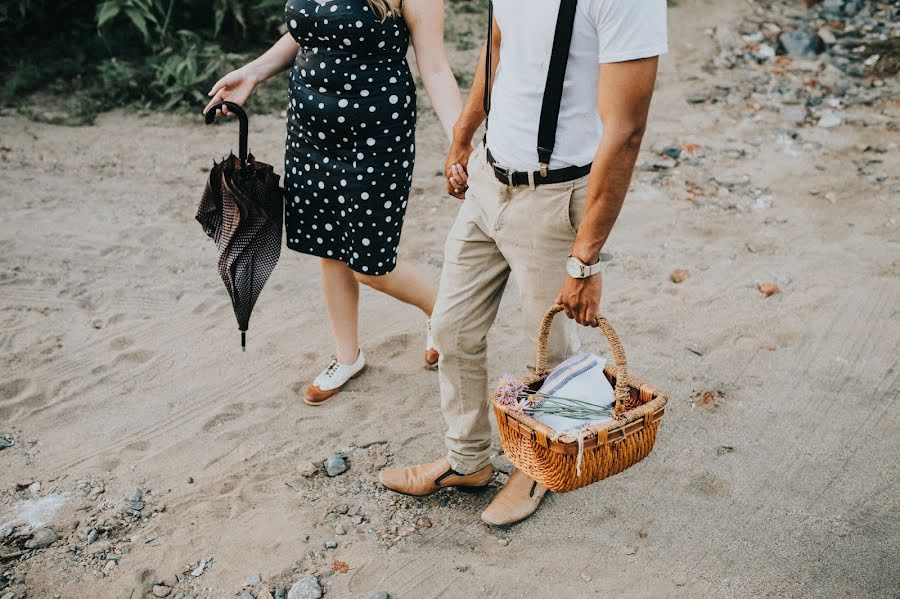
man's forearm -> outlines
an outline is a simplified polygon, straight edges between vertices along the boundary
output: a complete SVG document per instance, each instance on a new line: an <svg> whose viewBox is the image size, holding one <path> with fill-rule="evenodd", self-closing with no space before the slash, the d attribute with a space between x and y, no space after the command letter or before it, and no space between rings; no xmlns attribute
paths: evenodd
<svg viewBox="0 0 900 599"><path fill-rule="evenodd" d="M605 131L593 163L588 182L585 210L571 254L586 264L595 264L619 214L629 187L635 162L638 154L643 133L643 125L625 127L609 127Z"/></svg>
<svg viewBox="0 0 900 599"><path fill-rule="evenodd" d="M486 117L483 104L485 85L485 68L487 43L482 49L473 79L473 83L460 116L453 128L454 143L471 144L474 136ZM495 27L494 34L494 42L492 51L491 82L493 83L499 59L499 32Z"/></svg>

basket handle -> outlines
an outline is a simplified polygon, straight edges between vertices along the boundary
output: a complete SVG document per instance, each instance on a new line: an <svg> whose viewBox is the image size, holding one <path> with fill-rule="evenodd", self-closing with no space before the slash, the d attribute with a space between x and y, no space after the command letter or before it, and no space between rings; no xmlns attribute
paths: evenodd
<svg viewBox="0 0 900 599"><path fill-rule="evenodd" d="M627 377L627 363L625 353L617 334L606 318L598 314L596 318L597 324L607 338L616 365L615 412L619 414L625 411L630 402L630 392ZM551 329L552 322L556 314L564 310L564 306L557 304L548 309L543 318L539 329L537 355L535 365L535 374L547 374L547 355L549 334Z"/></svg>

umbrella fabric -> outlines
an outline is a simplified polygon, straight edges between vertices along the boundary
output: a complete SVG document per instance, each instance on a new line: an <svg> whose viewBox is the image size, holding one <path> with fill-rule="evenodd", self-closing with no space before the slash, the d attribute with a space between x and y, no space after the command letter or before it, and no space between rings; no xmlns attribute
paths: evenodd
<svg viewBox="0 0 900 599"><path fill-rule="evenodd" d="M245 162L233 155L212 167L196 216L206 234L214 240L218 249L218 270L231 298L239 329L243 332L247 330L254 305L280 257L283 210L283 197L278 176L271 165L257 162L251 153Z"/></svg>

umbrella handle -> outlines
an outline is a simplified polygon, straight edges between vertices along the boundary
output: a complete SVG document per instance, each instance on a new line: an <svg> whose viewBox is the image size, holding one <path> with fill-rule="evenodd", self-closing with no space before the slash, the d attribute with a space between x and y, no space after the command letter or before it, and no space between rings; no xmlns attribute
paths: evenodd
<svg viewBox="0 0 900 599"><path fill-rule="evenodd" d="M248 155L248 132L249 126L247 114L241 106L235 103L228 101L223 101L212 106L206 111L205 116L206 124L212 124L215 120L216 112L223 107L227 107L229 111L233 112L238 116L240 125L239 132L239 157L242 163L246 163Z"/></svg>

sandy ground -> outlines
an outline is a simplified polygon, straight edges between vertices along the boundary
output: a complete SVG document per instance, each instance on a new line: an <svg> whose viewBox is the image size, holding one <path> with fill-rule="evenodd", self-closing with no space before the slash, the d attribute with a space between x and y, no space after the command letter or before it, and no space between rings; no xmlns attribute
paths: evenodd
<svg viewBox="0 0 900 599"><path fill-rule="evenodd" d="M371 370L325 408L309 409L298 395L331 354L315 259L285 251L253 317L248 352L240 354L230 306L214 267L215 251L192 217L210 161L235 144L236 129L166 116L103 115L91 128L40 125L11 114L0 117L0 265L0 434L10 435L15 445L0 452L0 529L27 508L59 502L43 521L63 536L48 549L0 564L13 581L7 590L33 597L139 598L150 581L163 582L193 596L234 597L254 569L271 591L306 574L318 575L328 597L368 597L385 590L394 598L555 596L560 597L896 597L900 586L900 388L898 384L900 268L897 135L885 126L900 113L897 104L869 107L835 129L804 128L792 139L776 114L743 115L715 105L689 106L684 98L699 86L718 82L700 68L714 50L705 28L737 18L742 6L692 0L671 11L671 53L664 59L645 148L691 142L703 147L702 159L662 182L654 172L639 171L608 248L616 257L605 279L603 309L620 331L633 372L667 391L672 399L654 453L628 472L571 494L550 496L532 519L508 530L491 530L477 519L505 475L481 495L447 491L426 499L399 498L378 488L379 467L433 459L443 452L436 375L420 369L424 320L414 311L366 289L362 297L362 334ZM458 208L437 176L445 146L432 112L422 116L415 182L401 252L438 278L443 238ZM524 346L511 293L490 336L492 376L523 369L534 348ZM284 121L267 115L251 121L251 147L261 159L281 163ZM343 450L352 468L334 479L297 470ZM700 197L685 191L713 180L737 182ZM144 490L143 513L131 514L126 497L134 487ZM756 288L763 281L775 281L782 292L765 299ZM87 546L82 536L89 525L100 530L100 539ZM206 555L214 560L199 577L188 573ZM690 272L679 286L668 277L678 267ZM453 51L461 70L474 53ZM349 565L348 573L332 573L335 558ZM592 332L584 339L605 350Z"/></svg>

